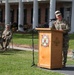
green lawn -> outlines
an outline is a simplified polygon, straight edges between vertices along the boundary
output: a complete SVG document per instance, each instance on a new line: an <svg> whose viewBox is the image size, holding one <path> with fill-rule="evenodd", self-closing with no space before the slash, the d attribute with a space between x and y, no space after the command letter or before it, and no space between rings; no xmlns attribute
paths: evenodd
<svg viewBox="0 0 74 75"><path fill-rule="evenodd" d="M14 33L13 36L13 43L18 44L23 44L32 45L32 34L20 34ZM34 44L38 44L38 34L34 34Z"/></svg>
<svg viewBox="0 0 74 75"><path fill-rule="evenodd" d="M32 52L28 51L13 50L7 50L9 51L1 52L0 53L0 75L64 75L56 72L53 72L50 70L39 68L36 66L35 66L31 67L32 63ZM32 43L32 35L30 34L20 34L14 33L13 36L13 43L20 44L26 44L31 45ZM73 49L74 48L73 45L74 34L70 34L70 49ZM74 65L74 60L72 58L68 58L67 64L72 65ZM34 36L34 43L38 45L38 36L36 33ZM35 52L35 63L37 66L38 60L38 54L39 53Z"/></svg>
<svg viewBox="0 0 74 75"><path fill-rule="evenodd" d="M71 34L69 35L70 37L69 45L70 49L74 50L74 34Z"/></svg>
<svg viewBox="0 0 74 75"><path fill-rule="evenodd" d="M20 34L14 33L13 38L13 43L18 44L23 44L32 45L32 34ZM69 48L70 50L74 50L74 34L70 34L69 37L70 35ZM34 34L34 44L37 45L38 45L38 34Z"/></svg>
<svg viewBox="0 0 74 75"><path fill-rule="evenodd" d="M31 67L32 65L32 52L26 51L12 50L7 50L9 51L1 52L0 53L0 75L55 75L53 74L58 75L64 75L56 72L52 72L49 70L45 70L41 68L39 68L36 66ZM37 61L38 57L38 53L36 51L35 56L35 64L37 64L37 63L38 59Z"/></svg>

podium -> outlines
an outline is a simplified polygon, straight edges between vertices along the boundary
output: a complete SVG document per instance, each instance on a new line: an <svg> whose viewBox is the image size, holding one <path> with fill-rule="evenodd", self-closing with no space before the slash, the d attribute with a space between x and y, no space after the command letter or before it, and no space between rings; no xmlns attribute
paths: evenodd
<svg viewBox="0 0 74 75"><path fill-rule="evenodd" d="M39 37L39 46L38 59L38 66L41 67L45 68L52 69L62 68L62 52L63 38L63 31L55 30L54 30L50 28L36 28L37 31L38 29Z"/></svg>

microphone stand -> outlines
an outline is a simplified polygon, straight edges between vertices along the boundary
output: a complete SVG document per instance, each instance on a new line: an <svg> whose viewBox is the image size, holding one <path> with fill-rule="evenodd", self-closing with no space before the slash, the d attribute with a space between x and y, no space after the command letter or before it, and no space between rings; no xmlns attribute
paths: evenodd
<svg viewBox="0 0 74 75"><path fill-rule="evenodd" d="M34 56L34 28L32 31L32 46L33 50L32 53L33 59L32 66L31 67L35 65Z"/></svg>
<svg viewBox="0 0 74 75"><path fill-rule="evenodd" d="M55 21L57 19L55 18L51 19L50 18L49 22Z"/></svg>

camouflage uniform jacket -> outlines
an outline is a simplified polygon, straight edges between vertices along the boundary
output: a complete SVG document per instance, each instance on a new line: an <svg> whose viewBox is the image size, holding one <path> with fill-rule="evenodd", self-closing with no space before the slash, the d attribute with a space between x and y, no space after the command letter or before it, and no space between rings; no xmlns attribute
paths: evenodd
<svg viewBox="0 0 74 75"><path fill-rule="evenodd" d="M12 34L11 30L4 30L2 36L3 39L11 39L12 38Z"/></svg>
<svg viewBox="0 0 74 75"><path fill-rule="evenodd" d="M56 20L56 22L55 20L52 26L53 29L59 30L63 30L65 35L67 33L71 30L70 29L68 22L64 20L58 21L60 20Z"/></svg>
<svg viewBox="0 0 74 75"><path fill-rule="evenodd" d="M65 65L67 61L67 55L69 44L69 37L68 33L70 30L70 28L68 22L67 22L64 20L58 21L60 20L56 20L56 22L55 20L52 26L52 29L61 30L63 30L64 31L63 36L63 64Z"/></svg>
<svg viewBox="0 0 74 75"><path fill-rule="evenodd" d="M52 24L52 29L61 30L63 30L64 31L63 36L63 46L64 48L68 48L69 43L68 45L69 41L69 37L68 33L70 30L70 28L68 22L63 19L64 20L59 21L59 20L54 21L53 26Z"/></svg>

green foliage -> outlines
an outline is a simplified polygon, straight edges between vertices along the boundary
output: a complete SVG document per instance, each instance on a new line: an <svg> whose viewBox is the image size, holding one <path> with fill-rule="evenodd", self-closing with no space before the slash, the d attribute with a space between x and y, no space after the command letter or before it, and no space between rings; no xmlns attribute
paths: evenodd
<svg viewBox="0 0 74 75"><path fill-rule="evenodd" d="M70 58L67 59L67 64L72 65L74 65L74 59L70 57Z"/></svg>
<svg viewBox="0 0 74 75"><path fill-rule="evenodd" d="M70 35L69 47L69 49L74 50L74 34L70 34L69 37Z"/></svg>
<svg viewBox="0 0 74 75"><path fill-rule="evenodd" d="M70 40L74 40L74 34L69 34Z"/></svg>

